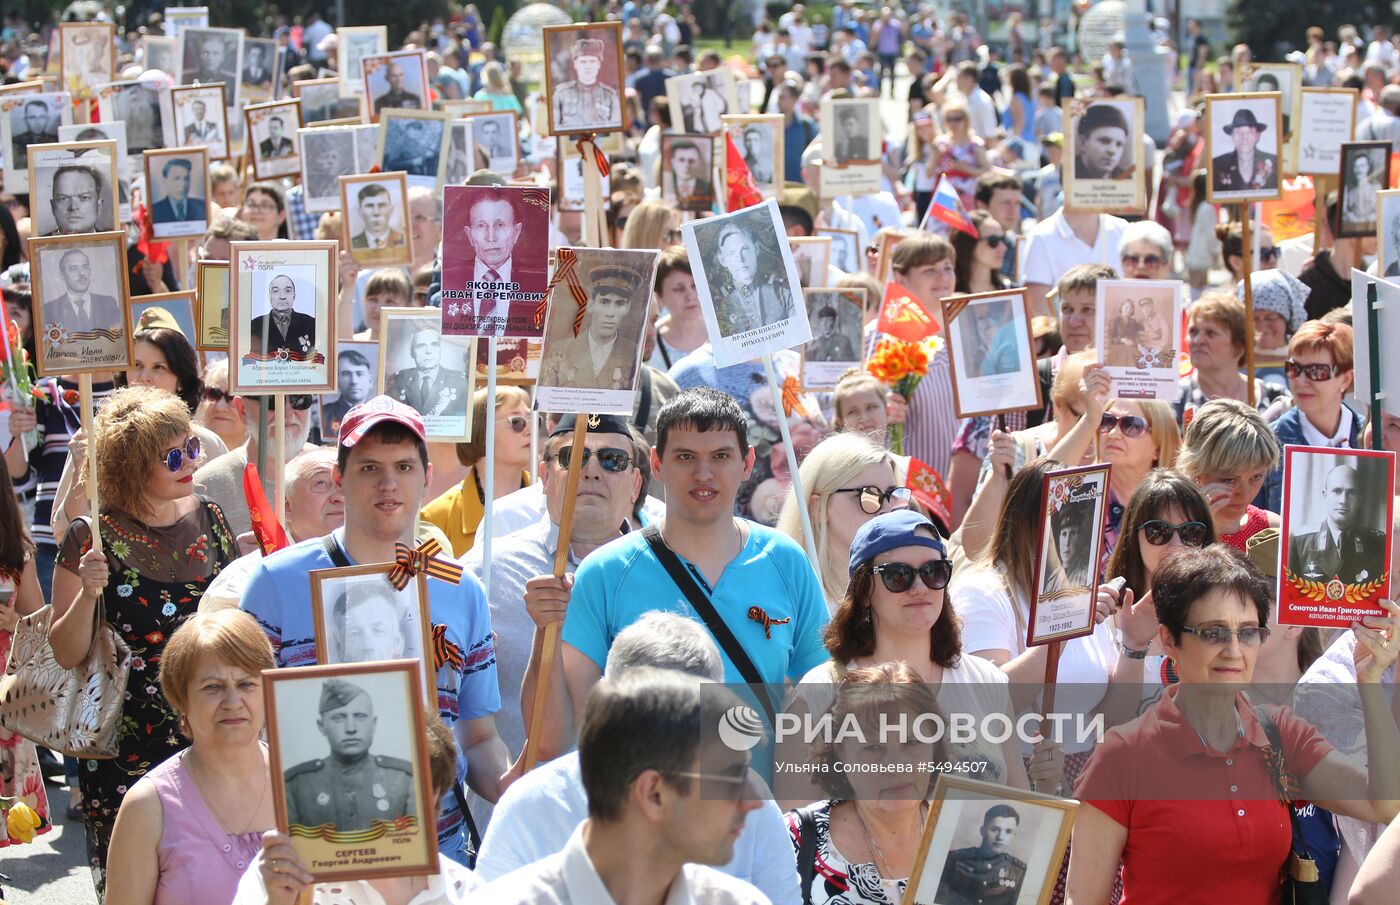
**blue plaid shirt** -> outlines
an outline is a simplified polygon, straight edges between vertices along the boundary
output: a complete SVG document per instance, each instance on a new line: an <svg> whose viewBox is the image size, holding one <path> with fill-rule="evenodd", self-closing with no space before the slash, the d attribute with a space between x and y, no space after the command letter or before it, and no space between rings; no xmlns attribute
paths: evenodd
<svg viewBox="0 0 1400 905"><path fill-rule="evenodd" d="M289 217L289 223L292 239L302 241L309 241L315 239L315 230L320 220L321 215L307 212L304 205L304 187L299 184L286 191L285 199Z"/></svg>

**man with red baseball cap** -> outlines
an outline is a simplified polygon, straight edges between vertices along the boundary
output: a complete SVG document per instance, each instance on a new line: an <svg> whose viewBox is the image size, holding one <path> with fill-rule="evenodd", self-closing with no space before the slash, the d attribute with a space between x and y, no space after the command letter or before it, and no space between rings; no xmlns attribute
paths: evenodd
<svg viewBox="0 0 1400 905"><path fill-rule="evenodd" d="M309 539L263 559L247 583L240 606L256 618L273 643L278 667L310 666L317 663L309 575L310 570L395 561L396 544L414 545L418 512L431 479L423 419L413 408L381 394L351 409L341 421L336 468L332 476L345 498L345 527L322 538ZM452 726L467 763L466 783L492 803L498 798L508 766L508 752L497 735L493 714L501 708L489 610L480 582L468 572L456 583L428 575L429 612L444 664L436 671L436 696L443 719ZM443 853L465 864L464 807L460 794L445 796L438 820L439 845Z"/></svg>

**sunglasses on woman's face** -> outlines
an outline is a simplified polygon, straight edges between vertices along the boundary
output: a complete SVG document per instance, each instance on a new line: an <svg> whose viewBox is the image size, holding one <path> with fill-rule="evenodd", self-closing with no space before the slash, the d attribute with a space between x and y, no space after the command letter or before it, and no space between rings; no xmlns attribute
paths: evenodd
<svg viewBox="0 0 1400 905"><path fill-rule="evenodd" d="M1340 366L1317 363L1309 364L1300 364L1291 359L1284 362L1285 375L1291 379L1304 375L1311 381L1320 382L1329 380L1344 370Z"/></svg>
<svg viewBox="0 0 1400 905"><path fill-rule="evenodd" d="M928 589L941 590L946 588L950 580L952 572L952 562L946 559L928 560L917 568L904 563L887 563L873 567L874 574L878 575L888 591L892 593L903 593L912 588L916 574Z"/></svg>
<svg viewBox="0 0 1400 905"><path fill-rule="evenodd" d="M1214 647L1228 646L1232 637L1238 637L1241 647L1256 647L1262 645L1272 632L1268 626L1245 626L1238 629L1232 629L1224 627L1213 627L1199 628L1184 626L1182 632L1196 637L1204 644Z"/></svg>
<svg viewBox="0 0 1400 905"><path fill-rule="evenodd" d="M582 452L581 468L586 466L591 458L596 457L603 470L610 473L620 473L625 471L631 466L632 456L628 451L613 447L607 447L594 450L585 447ZM564 445L553 458L557 459L561 468L568 469L570 465L572 446Z"/></svg>
<svg viewBox="0 0 1400 905"><path fill-rule="evenodd" d="M1001 234L982 237L982 241L990 247L995 248L1000 247L1006 240L1005 236Z"/></svg>
<svg viewBox="0 0 1400 905"><path fill-rule="evenodd" d="M1259 255L1261 262L1269 262L1274 260L1278 254L1278 250L1275 246L1260 247Z"/></svg>
<svg viewBox="0 0 1400 905"><path fill-rule="evenodd" d="M1153 519L1143 524L1142 529L1145 539L1154 546L1161 546L1169 543L1174 535L1179 536L1183 545L1189 547L1204 547L1208 538L1208 528L1203 522L1191 521L1176 525L1160 519Z"/></svg>
<svg viewBox="0 0 1400 905"><path fill-rule="evenodd" d="M313 396L304 394L286 395L280 398L293 409L299 411L304 411L311 408L313 401ZM249 402L256 403L260 397L256 396L245 396L244 398ZM261 397L268 405L272 405L272 397Z"/></svg>
<svg viewBox="0 0 1400 905"><path fill-rule="evenodd" d="M956 123L965 122L966 118L961 115L950 115L945 117L945 123L951 124Z"/></svg>
<svg viewBox="0 0 1400 905"><path fill-rule="evenodd" d="M508 425L514 433L519 434L524 433L530 424L526 417L517 415L502 420L502 422Z"/></svg>
<svg viewBox="0 0 1400 905"><path fill-rule="evenodd" d="M887 503L897 503L896 508L907 508L912 495L911 489L906 486L891 487L883 490L873 484L859 487L835 489L832 493L850 493L857 494L859 504L863 512L871 515L878 514Z"/></svg>
<svg viewBox="0 0 1400 905"><path fill-rule="evenodd" d="M201 444L198 437L191 436L184 442L183 447L176 447L165 453L164 462L170 473L178 473L187 459L193 462L199 459L201 454Z"/></svg>
<svg viewBox="0 0 1400 905"><path fill-rule="evenodd" d="M1144 418L1134 415L1128 415L1116 416L1110 413L1103 413L1099 428L1100 433L1110 433L1115 427L1119 428L1126 437L1133 438L1140 437L1148 428L1148 423Z"/></svg>
<svg viewBox="0 0 1400 905"><path fill-rule="evenodd" d="M1135 254L1126 254L1121 256L1121 259L1124 264L1135 267L1141 264L1151 268L1159 267L1165 263L1162 257L1155 255L1140 256Z"/></svg>
<svg viewBox="0 0 1400 905"><path fill-rule="evenodd" d="M231 404L235 396L215 387L205 385L202 390L201 395L202 400L212 405L216 405L222 402L227 402Z"/></svg>

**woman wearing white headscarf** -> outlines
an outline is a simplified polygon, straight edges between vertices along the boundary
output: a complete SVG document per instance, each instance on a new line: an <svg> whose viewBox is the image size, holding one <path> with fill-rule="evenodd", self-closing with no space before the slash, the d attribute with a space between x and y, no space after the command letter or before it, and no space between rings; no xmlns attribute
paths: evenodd
<svg viewBox="0 0 1400 905"><path fill-rule="evenodd" d="M1286 387L1283 361L1288 357L1288 345L1293 335L1308 318L1304 304L1312 289L1292 274L1279 268L1252 272L1251 285L1253 304L1253 327L1255 335L1255 375L1269 383ZM1243 301L1243 281L1236 285L1236 295Z"/></svg>

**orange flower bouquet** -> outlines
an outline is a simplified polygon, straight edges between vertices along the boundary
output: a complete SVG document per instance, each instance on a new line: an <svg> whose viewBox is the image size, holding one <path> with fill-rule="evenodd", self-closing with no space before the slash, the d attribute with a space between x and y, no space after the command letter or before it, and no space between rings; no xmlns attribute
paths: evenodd
<svg viewBox="0 0 1400 905"><path fill-rule="evenodd" d="M889 338L881 338L866 363L866 369L872 376L888 385L906 401L910 400L919 382L927 373L929 362L928 350L923 342L905 342ZM891 448L894 453L903 456L903 423L891 425Z"/></svg>

